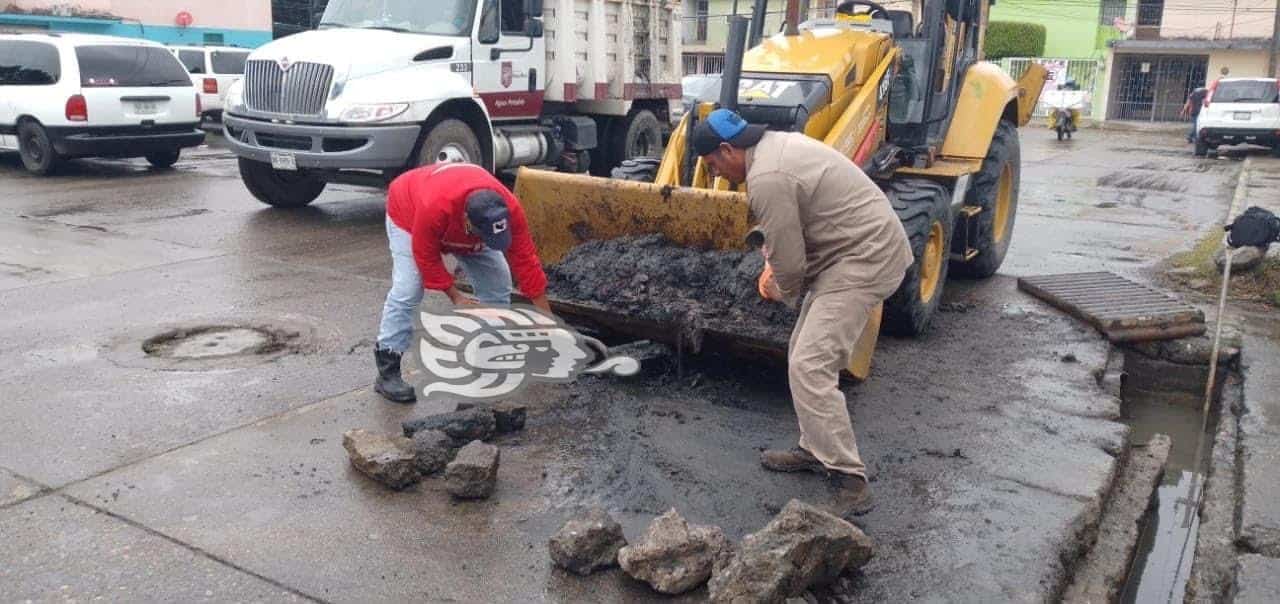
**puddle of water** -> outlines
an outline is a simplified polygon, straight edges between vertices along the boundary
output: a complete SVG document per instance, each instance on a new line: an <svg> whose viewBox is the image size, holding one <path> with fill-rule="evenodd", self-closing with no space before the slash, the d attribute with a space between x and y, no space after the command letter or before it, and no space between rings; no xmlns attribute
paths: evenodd
<svg viewBox="0 0 1280 604"><path fill-rule="evenodd" d="M1197 489L1202 488L1204 477L1195 471L1204 465L1194 463L1202 419L1198 398L1180 393L1171 396L1128 391L1125 397L1123 412L1124 420L1131 428L1130 443L1145 443L1155 434L1162 433L1171 437L1171 447L1162 482L1157 489L1155 506L1146 514L1136 553L1121 599L1125 604L1182 603L1191 569L1199 525L1199 518L1192 501L1192 478ZM1216 417L1210 416L1200 461L1207 461L1212 447L1212 436L1216 430Z"/></svg>

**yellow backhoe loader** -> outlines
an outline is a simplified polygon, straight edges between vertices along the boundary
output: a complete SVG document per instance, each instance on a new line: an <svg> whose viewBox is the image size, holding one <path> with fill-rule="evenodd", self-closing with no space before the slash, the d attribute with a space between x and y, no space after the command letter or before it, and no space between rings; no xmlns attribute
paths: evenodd
<svg viewBox="0 0 1280 604"><path fill-rule="evenodd" d="M915 335L925 331L938 307L947 275L980 278L995 274L1010 244L1019 193L1020 155L1017 127L1028 122L1045 80L1045 70L1035 64L1016 82L996 65L982 60L989 0L914 0L910 10L891 10L872 1L846 0L837 5L833 17L800 22L801 0L789 0L783 33L760 39L767 0L756 0L753 20L733 16L718 98L697 99L674 131L661 158L627 161L608 179L521 168L515 185L545 264L555 264L572 248L590 240L659 233L678 245L707 249L741 249L753 223L743 191L730 191L727 183L711 177L685 140L695 124L717 106L734 107L747 121L778 130L803 132L841 151L881 185L905 226L916 258L899 289L872 319L847 367L854 378L866 378L880 326L892 333ZM679 331L632 324L623 314L556 300L557 311L660 341ZM751 350L765 346L727 333L708 335L705 341Z"/></svg>

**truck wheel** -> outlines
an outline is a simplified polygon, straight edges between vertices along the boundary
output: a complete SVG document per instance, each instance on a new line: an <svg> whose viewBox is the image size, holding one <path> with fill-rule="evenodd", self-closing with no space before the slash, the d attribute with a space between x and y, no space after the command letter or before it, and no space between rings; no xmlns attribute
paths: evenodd
<svg viewBox="0 0 1280 604"><path fill-rule="evenodd" d="M324 190L326 183L315 174L305 171L287 171L275 170L268 164L240 158L239 169L242 180L251 194L260 201L277 208L297 208L305 206L315 200Z"/></svg>
<svg viewBox="0 0 1280 604"><path fill-rule="evenodd" d="M903 179L890 182L886 193L906 231L915 260L907 270L899 289L885 302L883 327L889 334L919 336L926 331L939 305L948 271L948 255L953 224L950 208L950 193L945 186L927 179Z"/></svg>
<svg viewBox="0 0 1280 604"><path fill-rule="evenodd" d="M60 159L49 138L44 128L36 122L28 120L21 123L17 129L20 155L25 168L30 172L39 175L47 175L55 170Z"/></svg>
<svg viewBox="0 0 1280 604"><path fill-rule="evenodd" d="M607 120L609 126L601 131L608 133L602 140L602 144L596 151L592 164L592 173L598 176L609 176L613 168L618 167L626 160L649 157L654 158L661 157L663 150L661 123L652 111L641 109L625 117Z"/></svg>
<svg viewBox="0 0 1280 604"><path fill-rule="evenodd" d="M612 169L610 177L614 179L650 183L654 182L659 167L662 159L656 158L638 158L624 161L618 166Z"/></svg>
<svg viewBox="0 0 1280 604"><path fill-rule="evenodd" d="M654 113L648 110L640 110L632 115L628 121L624 136L620 142L623 144L618 159L619 165L622 161L639 158L651 158L660 157L663 149L661 125Z"/></svg>
<svg viewBox="0 0 1280 604"><path fill-rule="evenodd" d="M968 243L978 254L969 262L953 261L952 274L969 278L985 278L994 275L1003 262L1011 240L1016 214L1020 183L1020 147L1017 129L1012 122L1001 120L979 172L973 174L965 201L965 205L981 207L982 211L972 220L977 220L974 239Z"/></svg>
<svg viewBox="0 0 1280 604"><path fill-rule="evenodd" d="M151 165L158 169L169 169L179 160L181 149L174 149L167 151L148 153L145 158Z"/></svg>
<svg viewBox="0 0 1280 604"><path fill-rule="evenodd" d="M461 120L449 118L432 125L423 140L417 160L417 166L443 162L461 162L482 165L484 160L479 142L475 134L469 126Z"/></svg>
<svg viewBox="0 0 1280 604"><path fill-rule="evenodd" d="M1208 154L1209 148L1207 142L1197 136L1194 145L1194 156L1199 157L1204 157Z"/></svg>

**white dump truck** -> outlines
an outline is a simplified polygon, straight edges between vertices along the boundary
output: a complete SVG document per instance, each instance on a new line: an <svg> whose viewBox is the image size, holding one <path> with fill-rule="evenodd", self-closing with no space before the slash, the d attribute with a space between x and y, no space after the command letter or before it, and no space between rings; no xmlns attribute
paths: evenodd
<svg viewBox="0 0 1280 604"><path fill-rule="evenodd" d="M224 114L226 138L238 157L243 182L256 198L276 207L297 207L312 202L330 181L379 186L405 169L442 160L470 161L497 171L527 165L602 174L625 159L659 156L664 129L680 102L680 4L671 0L547 0L473 0L331 0L314 30L283 38L256 49L247 60L244 80L228 89Z"/></svg>

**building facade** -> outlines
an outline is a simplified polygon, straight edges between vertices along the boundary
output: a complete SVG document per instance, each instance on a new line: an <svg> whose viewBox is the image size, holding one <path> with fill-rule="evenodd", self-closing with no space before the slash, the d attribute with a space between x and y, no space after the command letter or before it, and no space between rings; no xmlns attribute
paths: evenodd
<svg viewBox="0 0 1280 604"><path fill-rule="evenodd" d="M1220 77L1262 77L1275 75L1271 55L1276 15L1276 0L1210 0L1194 3L1177 0L1140 0L1133 3L1133 17L1125 37L1111 42L1107 58L1103 113L1109 119L1160 122L1181 120L1178 115L1189 92Z"/></svg>
<svg viewBox="0 0 1280 604"><path fill-rule="evenodd" d="M0 14L0 31L43 31L88 33L147 39L167 44L226 45L254 48L272 39L272 0L220 0L216 2L197 2L190 0L9 0Z"/></svg>

